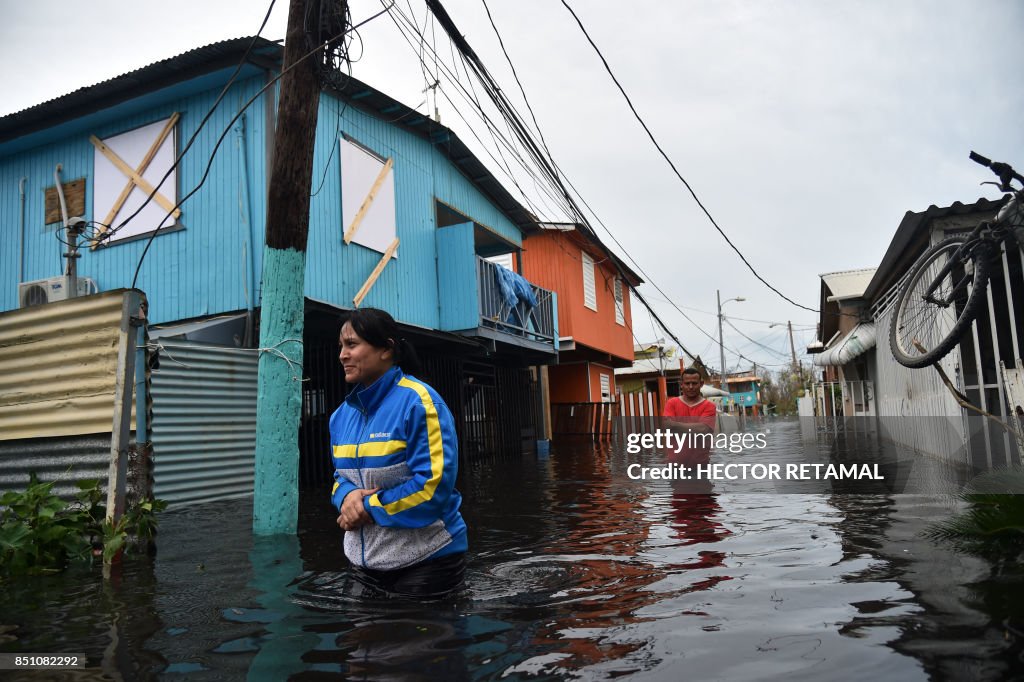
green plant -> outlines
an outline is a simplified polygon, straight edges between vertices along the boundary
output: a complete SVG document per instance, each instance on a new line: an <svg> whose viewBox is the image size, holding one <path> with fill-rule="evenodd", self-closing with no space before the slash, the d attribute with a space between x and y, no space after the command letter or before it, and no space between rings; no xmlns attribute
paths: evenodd
<svg viewBox="0 0 1024 682"><path fill-rule="evenodd" d="M999 554L1016 558L1024 549L1024 493L1024 469L1007 469L985 473L976 478L965 492L958 496L969 505L966 509L947 520L934 525L924 533L933 540L950 542L962 550L982 554Z"/></svg>
<svg viewBox="0 0 1024 682"><path fill-rule="evenodd" d="M114 524L107 521L104 494L97 479L78 482L79 491L71 503L51 493L55 482L41 483L33 471L26 490L5 493L0 500L0 576L49 573L63 570L71 561L90 559L101 550L107 562L121 550L131 546L133 541L147 544L155 534L157 522L155 514L166 508L165 501L145 499L134 505Z"/></svg>

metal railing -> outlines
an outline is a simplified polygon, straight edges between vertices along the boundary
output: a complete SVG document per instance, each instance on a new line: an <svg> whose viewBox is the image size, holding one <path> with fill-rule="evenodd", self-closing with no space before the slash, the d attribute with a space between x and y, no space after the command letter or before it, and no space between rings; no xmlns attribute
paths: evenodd
<svg viewBox="0 0 1024 682"><path fill-rule="evenodd" d="M497 270L500 266L478 256L477 263L480 315L480 325L513 335L540 342L554 344L555 329L554 308L552 292L532 284L529 285L538 304L534 307L519 299L515 305L510 305L502 294L498 278Z"/></svg>
<svg viewBox="0 0 1024 682"><path fill-rule="evenodd" d="M607 402L591 402L551 403L553 427L553 436L590 436L603 439L611 437L614 431L614 419L618 414L617 404L612 401Z"/></svg>

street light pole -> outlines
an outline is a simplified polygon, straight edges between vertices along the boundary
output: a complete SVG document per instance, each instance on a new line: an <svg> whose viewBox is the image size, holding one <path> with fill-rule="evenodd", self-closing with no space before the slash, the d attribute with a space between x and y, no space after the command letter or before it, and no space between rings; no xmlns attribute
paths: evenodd
<svg viewBox="0 0 1024 682"><path fill-rule="evenodd" d="M718 312L719 332L720 356L721 367L720 384L721 390L726 391L726 372L723 329L723 321L722 306L726 303L733 301L741 302L745 301L745 297L737 297L729 299L723 302L720 297L720 291L716 290Z"/></svg>
<svg viewBox="0 0 1024 682"><path fill-rule="evenodd" d="M726 391L725 382L726 369L725 362L724 342L723 331L723 327L722 304L720 296L720 291L716 290L720 348L720 389Z"/></svg>

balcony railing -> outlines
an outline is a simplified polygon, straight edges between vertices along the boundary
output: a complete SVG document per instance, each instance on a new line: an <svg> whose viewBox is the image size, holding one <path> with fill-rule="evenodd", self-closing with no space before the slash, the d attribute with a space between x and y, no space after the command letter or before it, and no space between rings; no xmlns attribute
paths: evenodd
<svg viewBox="0 0 1024 682"><path fill-rule="evenodd" d="M489 328L537 342L554 345L555 337L555 314L552 292L532 284L528 284L538 305L534 306L517 296L515 305L511 305L503 293L497 270L500 266L477 256L477 278L479 290L480 326Z"/></svg>

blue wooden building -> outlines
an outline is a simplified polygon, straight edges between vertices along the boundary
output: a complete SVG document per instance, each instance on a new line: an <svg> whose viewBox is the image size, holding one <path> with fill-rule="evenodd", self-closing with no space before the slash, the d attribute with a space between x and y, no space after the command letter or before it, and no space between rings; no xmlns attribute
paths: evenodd
<svg viewBox="0 0 1024 682"><path fill-rule="evenodd" d="M152 335L214 346L254 347L257 335L268 176L275 124L276 91L282 48L269 40L242 38L202 47L0 118L0 223L6 245L0 252L0 312L60 296L67 236L64 214L83 217L95 242L81 247L76 269L86 292L136 286L147 294ZM304 435L311 453L324 443L323 423L344 394L337 357L337 313L357 305L381 307L392 313L421 350L428 375L457 415L466 452L513 450L542 436L535 367L557 361L556 295L529 284L536 306L508 296L491 257L511 254L516 264L524 235L539 230L535 217L522 207L452 131L356 79L347 78L322 92L317 133L307 258ZM305 480L315 482L321 464L303 459ZM154 430L161 422L155 406Z"/></svg>

